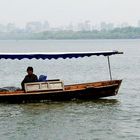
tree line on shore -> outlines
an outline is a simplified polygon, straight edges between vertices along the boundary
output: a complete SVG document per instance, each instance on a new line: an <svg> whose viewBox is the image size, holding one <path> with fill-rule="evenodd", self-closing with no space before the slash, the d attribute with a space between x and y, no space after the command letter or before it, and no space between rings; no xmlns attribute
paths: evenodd
<svg viewBox="0 0 140 140"><path fill-rule="evenodd" d="M20 40L28 39L37 40L57 39L140 39L140 27L125 27L123 28L115 28L111 30L101 30L83 31L70 31L72 30L67 31L63 30L59 31L47 31L35 33L24 33L16 32L4 33L0 33L0 39L3 40L7 39Z"/></svg>

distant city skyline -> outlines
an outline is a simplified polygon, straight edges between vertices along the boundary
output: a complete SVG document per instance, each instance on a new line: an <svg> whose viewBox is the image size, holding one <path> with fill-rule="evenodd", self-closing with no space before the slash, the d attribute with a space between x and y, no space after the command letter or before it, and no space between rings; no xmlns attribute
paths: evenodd
<svg viewBox="0 0 140 140"><path fill-rule="evenodd" d="M112 23L116 26L122 23L127 23L132 26L136 26L137 25L137 21L140 20L140 7L139 9L140 1L138 0L57 0L59 1L53 0L10 0L12 1L6 0L0 0L0 23L5 25L9 23L13 23L20 27L24 27L27 22L34 21L38 21L42 22L46 20L49 21L50 25L53 27L65 26L71 23L75 25L76 24L81 23L88 20L94 25L99 25L101 22Z"/></svg>
<svg viewBox="0 0 140 140"><path fill-rule="evenodd" d="M44 22L36 21L31 21L26 23L24 27L20 27L17 25L13 23L9 23L5 25L4 25L0 23L0 34L3 33L33 33L37 33L47 31L90 31L97 30L99 31L104 30L108 31L112 30L116 28L135 27L139 27L140 29L140 20L137 21L137 25L133 26L132 26L127 23L126 22L115 25L114 23L110 23L102 22L98 24L92 24L89 20L85 20L85 21L74 24L70 23L67 25L53 27L48 21L42 21Z"/></svg>

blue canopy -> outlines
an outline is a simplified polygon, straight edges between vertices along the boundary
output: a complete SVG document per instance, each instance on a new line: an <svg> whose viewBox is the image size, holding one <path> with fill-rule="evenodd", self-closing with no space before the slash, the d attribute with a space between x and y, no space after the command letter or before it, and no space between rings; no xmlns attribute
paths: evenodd
<svg viewBox="0 0 140 140"><path fill-rule="evenodd" d="M0 53L0 59L18 59L20 60L25 58L30 59L34 59L32 58L39 59L56 59L61 58L65 59L68 58L72 58L85 57L85 56L89 57L94 55L98 56L102 55L104 56L108 56L118 54L122 54L122 52L116 51L105 51L103 52L64 52L48 53Z"/></svg>

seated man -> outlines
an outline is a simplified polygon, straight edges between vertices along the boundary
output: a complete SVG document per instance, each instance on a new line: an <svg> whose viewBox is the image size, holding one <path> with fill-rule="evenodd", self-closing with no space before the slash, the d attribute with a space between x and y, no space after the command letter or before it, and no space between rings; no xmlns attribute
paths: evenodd
<svg viewBox="0 0 140 140"><path fill-rule="evenodd" d="M38 79L36 75L34 74L33 73L33 68L32 67L28 67L27 70L28 76L27 74L21 84L22 88L22 90L25 90L24 85L24 83L37 82L38 82Z"/></svg>

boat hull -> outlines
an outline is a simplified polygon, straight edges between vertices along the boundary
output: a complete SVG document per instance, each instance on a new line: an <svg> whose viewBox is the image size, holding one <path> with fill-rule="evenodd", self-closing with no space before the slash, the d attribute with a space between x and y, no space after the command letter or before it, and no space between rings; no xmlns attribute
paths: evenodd
<svg viewBox="0 0 140 140"><path fill-rule="evenodd" d="M117 94L122 81L123 80L113 80L109 81L105 81L89 83L77 84L72 85L68 85L64 86L64 90L51 91L35 92L26 93L22 91L10 92L0 92L0 102L13 102L17 103L22 102L28 102L45 100L58 101L62 101L75 99L88 100L96 99L104 97L114 96Z"/></svg>

